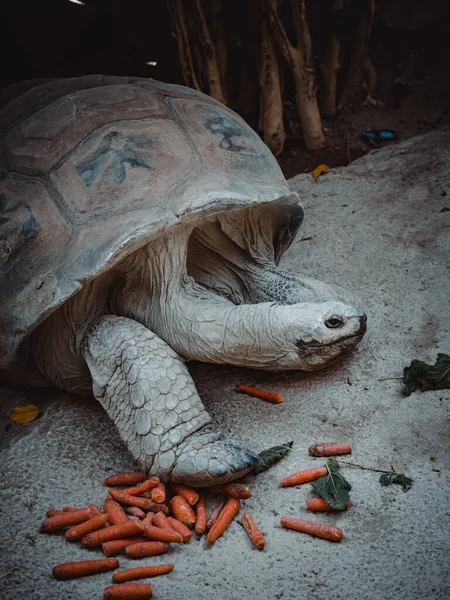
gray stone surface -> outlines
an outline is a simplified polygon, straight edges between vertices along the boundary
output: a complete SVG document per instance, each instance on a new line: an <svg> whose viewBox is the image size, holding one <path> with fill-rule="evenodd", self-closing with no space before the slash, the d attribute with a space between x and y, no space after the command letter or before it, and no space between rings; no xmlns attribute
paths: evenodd
<svg viewBox="0 0 450 600"><path fill-rule="evenodd" d="M307 215L299 237L282 261L286 266L326 280L338 281L357 290L368 315L368 334L354 353L326 371L309 374L276 375L234 368L195 364L189 366L208 410L225 430L258 451L293 439L295 451L266 473L244 478L255 494L245 504L267 537L267 548L261 553L251 547L243 529L236 523L209 549L203 539L192 539L188 545L171 549L169 554L137 562L144 564L175 563L172 574L152 580L155 599L162 600L177 598L234 600L238 598L276 600L359 598L370 600L439 600L450 597L449 486L449 390L402 395L400 381L379 381L383 377L400 376L413 357L434 362L437 352L450 353L449 323L450 212L441 210L450 207L450 130L446 128L370 154L348 167L332 171L315 184L309 175L299 175L290 181L291 187L300 192ZM111 581L110 573L62 583L52 579L51 568L61 562L101 557L98 551L85 552L59 535L40 535L39 526L48 508L104 501L103 479L110 473L134 469L133 461L98 403L52 390L26 391L2 385L0 423L1 439L1 531L0 598L100 600ZM312 465L306 451L311 442L346 439L353 443L352 461L367 466L404 472L415 480L412 489L404 494L398 486L380 487L378 472L345 468L345 475L352 485L352 509L342 514L309 516L304 507L312 486L281 489L278 482L284 475ZM338 545L280 528L279 517L284 514L337 524L344 532L344 541ZM266 387L284 393L285 402L274 406L234 392L238 382ZM33 402L43 411L39 419L22 426L7 419L12 407ZM137 563L121 557L123 569Z"/></svg>

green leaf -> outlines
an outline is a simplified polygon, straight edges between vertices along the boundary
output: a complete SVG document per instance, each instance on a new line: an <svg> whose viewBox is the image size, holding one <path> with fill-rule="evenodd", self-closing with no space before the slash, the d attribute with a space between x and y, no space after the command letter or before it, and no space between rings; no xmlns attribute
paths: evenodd
<svg viewBox="0 0 450 600"><path fill-rule="evenodd" d="M402 491L407 492L411 487L414 479L409 478L403 474L399 474L394 472L390 473L382 474L379 481L382 486L388 486L392 484L397 484L402 486Z"/></svg>
<svg viewBox="0 0 450 600"><path fill-rule="evenodd" d="M405 367L403 375L403 381L408 395L418 388L422 391L444 389L450 388L450 356L442 353L438 353L436 362L433 366L418 360L413 360L409 367Z"/></svg>
<svg viewBox="0 0 450 600"><path fill-rule="evenodd" d="M344 510L349 500L349 495L348 493L351 488L351 486L347 480L339 473L339 464L333 459L327 461L325 465L328 470L328 475L320 478L313 482L312 485L316 493L332 506L334 508L340 510Z"/></svg>
<svg viewBox="0 0 450 600"><path fill-rule="evenodd" d="M293 441L292 441L280 446L275 446L261 452L258 456L259 461L255 468L253 469L253 473L256 474L260 473L268 469L274 464L280 460L292 449L293 445Z"/></svg>

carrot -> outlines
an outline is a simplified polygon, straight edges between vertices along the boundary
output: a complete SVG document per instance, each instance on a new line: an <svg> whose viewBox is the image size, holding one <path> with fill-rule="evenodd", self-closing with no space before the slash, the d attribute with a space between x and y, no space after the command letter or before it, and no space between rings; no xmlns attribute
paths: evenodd
<svg viewBox="0 0 450 600"><path fill-rule="evenodd" d="M105 498L104 503L105 505L105 503L113 500L112 496L108 493Z"/></svg>
<svg viewBox="0 0 450 600"><path fill-rule="evenodd" d="M240 501L234 498L230 498L225 504L218 517L216 521L213 525L209 531L206 539L209 544L214 543L224 532L233 519L238 513L240 508Z"/></svg>
<svg viewBox="0 0 450 600"><path fill-rule="evenodd" d="M282 487L286 487L293 486L314 481L328 474L328 469L325 467L315 467L308 469L294 473L282 479L280 483Z"/></svg>
<svg viewBox="0 0 450 600"><path fill-rule="evenodd" d="M169 549L169 544L159 541L149 541L147 542L139 542L134 544L128 545L125 549L126 555L130 558L139 558L157 555L167 552Z"/></svg>
<svg viewBox="0 0 450 600"><path fill-rule="evenodd" d="M62 510L54 509L49 509L46 514L47 516L47 518L54 516L63 512Z"/></svg>
<svg viewBox="0 0 450 600"><path fill-rule="evenodd" d="M180 521L185 525L190 528L194 526L196 521L196 517L194 512L192 508L184 497L180 495L176 495L171 499L169 504L171 510L174 517Z"/></svg>
<svg viewBox="0 0 450 600"><path fill-rule="evenodd" d="M117 558L105 559L89 560L65 563L58 565L53 568L53 576L57 579L71 579L88 575L100 573L115 569L119 567L119 562Z"/></svg>
<svg viewBox="0 0 450 600"><path fill-rule="evenodd" d="M62 511L67 512L75 511L76 510L80 510L74 507L66 506L67 507L63 507Z"/></svg>
<svg viewBox="0 0 450 600"><path fill-rule="evenodd" d="M342 530L332 525L286 516L282 516L280 520L281 526L301 532L310 534L310 535L323 538L333 542L339 542L343 539L343 534Z"/></svg>
<svg viewBox="0 0 450 600"><path fill-rule="evenodd" d="M309 454L316 457L323 457L341 455L350 454L352 451L352 443L328 442L322 442L324 443L314 444L308 448Z"/></svg>
<svg viewBox="0 0 450 600"><path fill-rule="evenodd" d="M70 526L76 525L88 520L92 516L90 508L79 509L65 512L63 511L55 515L48 518L41 524L40 529L41 533L52 533Z"/></svg>
<svg viewBox="0 0 450 600"><path fill-rule="evenodd" d="M147 542L147 538L138 536L134 536L136 537L124 538L110 541L102 543L102 552L107 556L113 556L120 553L125 550L126 547L132 544Z"/></svg>
<svg viewBox="0 0 450 600"><path fill-rule="evenodd" d="M351 503L352 502L348 501L346 506L342 509L337 509L333 507L327 502L322 498L318 497L316 498L312 498L307 501L306 506L307 510L314 512L331 512L335 511L346 510L351 507Z"/></svg>
<svg viewBox="0 0 450 600"><path fill-rule="evenodd" d="M196 505L196 514L195 533L200 536L204 534L206 531L207 518L205 498L204 494L200 494L199 499Z"/></svg>
<svg viewBox="0 0 450 600"><path fill-rule="evenodd" d="M172 485L172 489L175 494L184 497L191 506L196 504L199 498L199 494L192 488L188 486L182 484L174 483Z"/></svg>
<svg viewBox="0 0 450 600"><path fill-rule="evenodd" d="M173 531L174 529L170 523L168 519L164 513L160 512L155 514L152 518L152 522L151 524L157 527L169 529Z"/></svg>
<svg viewBox="0 0 450 600"><path fill-rule="evenodd" d="M184 524L175 518L170 516L169 515L168 520L170 524L173 528L182 538L184 543L189 542L193 534L191 530Z"/></svg>
<svg viewBox="0 0 450 600"><path fill-rule="evenodd" d="M172 529L168 529L151 525L143 527L144 536L151 540L169 543L183 543L183 539L182 536Z"/></svg>
<svg viewBox="0 0 450 600"><path fill-rule="evenodd" d="M226 494L232 497L239 499L247 499L252 497L252 491L247 486L237 483L230 483L228 484L214 486L210 488L211 493L218 494Z"/></svg>
<svg viewBox="0 0 450 600"><path fill-rule="evenodd" d="M104 595L104 600L148 600L152 598L152 587L150 584L134 583L124 583L115 585L105 588Z"/></svg>
<svg viewBox="0 0 450 600"><path fill-rule="evenodd" d="M104 504L104 512L109 515L109 522L111 525L115 525L119 523L128 521L128 517L120 504L113 500L110 500Z"/></svg>
<svg viewBox="0 0 450 600"><path fill-rule="evenodd" d="M165 502L166 496L166 488L164 483L160 482L160 483L152 489L150 493L150 497L153 501L157 503L161 503Z"/></svg>
<svg viewBox="0 0 450 600"><path fill-rule="evenodd" d="M146 566L127 569L119 572L113 575L113 583L120 583L128 581L135 579L141 579L147 577L151 577L159 575L166 574L172 571L175 565L172 564L163 564L165 565L151 566Z"/></svg>
<svg viewBox="0 0 450 600"><path fill-rule="evenodd" d="M249 513L245 512L242 518L242 524L248 535L253 545L259 550L263 550L266 542L264 537L262 533L255 523L253 519Z"/></svg>
<svg viewBox="0 0 450 600"><path fill-rule="evenodd" d="M159 513L155 513L151 511L149 511L146 515L142 522L145 526L154 524L153 523L153 518Z"/></svg>
<svg viewBox="0 0 450 600"><path fill-rule="evenodd" d="M118 486L128 486L135 485L148 479L146 473L140 471L138 472L133 472L117 474L109 477L104 480L104 485L113 487Z"/></svg>
<svg viewBox="0 0 450 600"><path fill-rule="evenodd" d="M81 540L82 547L89 548L94 548L100 546L103 542L132 536L133 535L141 533L141 528L130 520L129 519L125 522L121 523L104 528L96 531L84 536Z"/></svg>
<svg viewBox="0 0 450 600"><path fill-rule="evenodd" d="M284 399L283 398L282 394L265 390L263 390L243 385L239 384L236 386L239 390L251 396L274 403L282 403Z"/></svg>
<svg viewBox="0 0 450 600"><path fill-rule="evenodd" d="M137 517L141 519L145 518L146 514L146 513L139 508L134 506L128 506L125 510L125 512L129 515L131 515ZM159 513L162 514L164 513Z"/></svg>
<svg viewBox="0 0 450 600"><path fill-rule="evenodd" d="M211 512L210 515L207 520L206 526L208 530L210 529L217 519L221 511L225 504L225 500L221 500L223 501L219 501Z"/></svg>
<svg viewBox="0 0 450 600"><path fill-rule="evenodd" d="M164 504L158 504L147 498L142 498L138 496L134 496L118 490L111 488L109 491L114 500L123 504L134 506L140 508L145 511L151 511L158 512L161 510L166 513L168 512L168 507Z"/></svg>
<svg viewBox="0 0 450 600"><path fill-rule="evenodd" d="M72 527L66 531L65 536L67 540L74 541L78 540L89 533L93 532L100 529L107 523L109 519L109 515L105 514L100 514L78 525Z"/></svg>
<svg viewBox="0 0 450 600"><path fill-rule="evenodd" d="M91 517L98 516L102 514L103 514L95 504L90 504L88 508L90 509Z"/></svg>
<svg viewBox="0 0 450 600"><path fill-rule="evenodd" d="M147 479L143 482L138 484L135 486L124 489L122 492L133 496L141 496L145 492L150 490L158 485L160 481L158 477L152 477L154 478Z"/></svg>

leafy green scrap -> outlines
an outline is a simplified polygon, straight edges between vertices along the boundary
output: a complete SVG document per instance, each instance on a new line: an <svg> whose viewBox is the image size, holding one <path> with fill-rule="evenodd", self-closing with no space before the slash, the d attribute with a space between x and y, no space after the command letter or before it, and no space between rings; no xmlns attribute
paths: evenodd
<svg viewBox="0 0 450 600"><path fill-rule="evenodd" d="M436 363L431 365L419 360L412 360L410 367L405 367L403 375L403 380L406 390L407 396L417 389L422 391L444 389L450 388L450 356L442 353L438 353Z"/></svg>
<svg viewBox="0 0 450 600"><path fill-rule="evenodd" d="M403 492L407 492L412 486L413 480L403 474L399 474L393 471L390 473L386 473L381 476L379 481L382 486L388 486L392 484L397 484L402 486Z"/></svg>
<svg viewBox="0 0 450 600"><path fill-rule="evenodd" d="M338 462L332 459L326 461L325 465L328 470L328 474L311 483L315 491L315 492L333 507L338 510L344 510L349 500L349 492L351 488L350 484L339 472L340 468Z"/></svg>
<svg viewBox="0 0 450 600"><path fill-rule="evenodd" d="M280 460L292 449L293 445L293 440L283 445L275 446L261 452L258 455L259 462L253 470L253 474L258 474L265 471Z"/></svg>

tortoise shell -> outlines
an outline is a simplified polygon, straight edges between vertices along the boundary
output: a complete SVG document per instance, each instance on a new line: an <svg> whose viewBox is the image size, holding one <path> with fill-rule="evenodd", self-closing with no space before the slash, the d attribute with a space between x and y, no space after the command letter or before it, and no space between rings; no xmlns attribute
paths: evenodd
<svg viewBox="0 0 450 600"><path fill-rule="evenodd" d="M208 96L188 88L141 78L91 75L71 79L28 82L18 87L20 95L12 99L5 92L1 95L5 104L0 110L0 368L20 371L25 363L26 339L32 330L91 279L104 272L155 236L186 220L196 220L216 213L274 201L289 207L293 217L292 236L300 224L303 214L297 195L290 190L275 159L256 133L236 114Z"/></svg>

